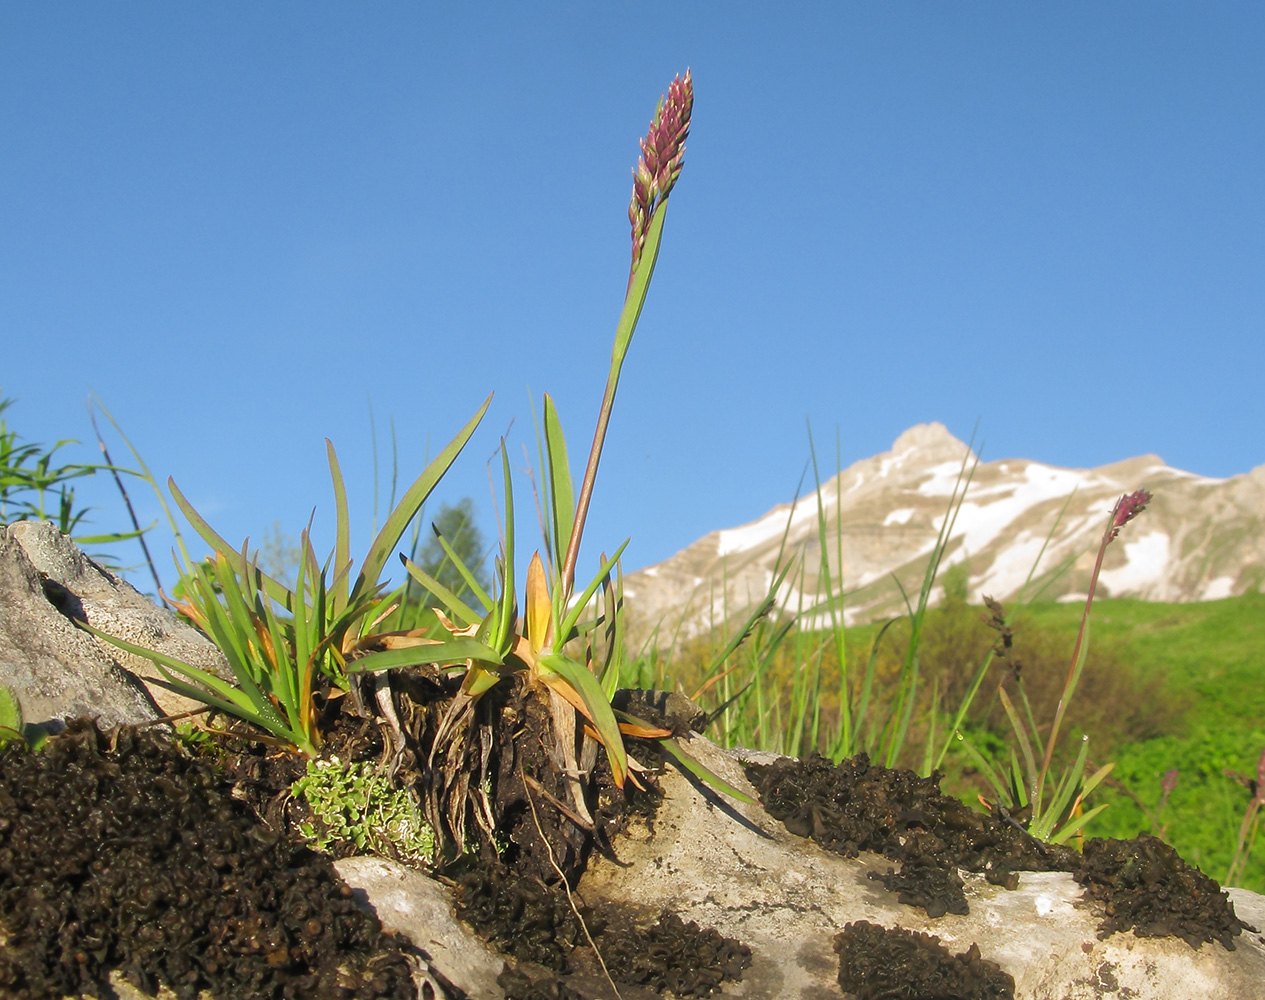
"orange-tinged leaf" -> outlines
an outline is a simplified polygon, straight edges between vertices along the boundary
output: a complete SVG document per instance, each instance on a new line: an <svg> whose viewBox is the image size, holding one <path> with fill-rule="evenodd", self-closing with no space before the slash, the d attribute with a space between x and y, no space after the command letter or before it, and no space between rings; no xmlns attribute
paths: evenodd
<svg viewBox="0 0 1265 1000"><path fill-rule="evenodd" d="M661 739L670 737L674 734L670 730L654 727L647 727L623 722L618 723L619 731L625 735L641 738L652 739Z"/></svg>
<svg viewBox="0 0 1265 1000"><path fill-rule="evenodd" d="M522 636L516 636L510 654L523 662L528 668L530 676L534 682L538 678L538 664L537 651L533 649L531 643Z"/></svg>
<svg viewBox="0 0 1265 1000"><path fill-rule="evenodd" d="M261 645L262 651L273 670L277 670L277 659L275 647L269 630L266 623L257 617L252 616L252 623Z"/></svg>
<svg viewBox="0 0 1265 1000"><path fill-rule="evenodd" d="M535 551L530 561L526 581L526 633L533 653L539 653L551 640L552 611L545 570L538 551Z"/></svg>
<svg viewBox="0 0 1265 1000"><path fill-rule="evenodd" d="M390 650L410 648L427 645L438 644L442 641L425 636L423 630L419 629L406 632L376 633L365 637L357 643L358 647L364 649Z"/></svg>
<svg viewBox="0 0 1265 1000"><path fill-rule="evenodd" d="M554 673L541 675L541 679L593 724L599 735L599 742L605 747L614 783L622 789L627 768L627 754L613 714L595 678L584 667L558 654L545 654L548 659L547 665Z"/></svg>
<svg viewBox="0 0 1265 1000"><path fill-rule="evenodd" d="M437 609L432 609L440 625L455 637L459 637L470 638L475 637L481 624L480 622L476 622L464 628L456 626L450 619Z"/></svg>

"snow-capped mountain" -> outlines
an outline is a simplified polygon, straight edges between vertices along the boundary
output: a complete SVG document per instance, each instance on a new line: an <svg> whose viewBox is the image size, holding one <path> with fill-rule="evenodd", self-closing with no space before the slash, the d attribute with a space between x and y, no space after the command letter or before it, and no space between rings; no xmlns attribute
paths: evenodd
<svg viewBox="0 0 1265 1000"><path fill-rule="evenodd" d="M1053 527L1027 595L1049 582L1042 598L1083 599L1109 511L1121 495L1144 486L1155 495L1152 504L1109 546L1099 582L1099 596L1131 596L1160 601L1210 600L1261 589L1265 576L1265 465L1230 479L1211 479L1169 467L1152 454L1093 469L1063 469L1017 458L978 464L952 526L944 567L967 562L971 600L985 594L1006 602L1022 589ZM793 557L796 566L778 593L783 610L813 615L827 596L821 583L818 502L826 520L828 569L838 591L840 547L847 624L903 612L898 582L914 600L964 466L968 473L976 457L940 423L917 425L901 435L888 452L856 463L795 503L780 505L750 524L712 532L665 561L626 576L624 597L637 630L662 622L665 632L697 633L727 617L734 622L767 593L785 534L784 558ZM1066 562L1069 568L1051 582L1052 571Z"/></svg>

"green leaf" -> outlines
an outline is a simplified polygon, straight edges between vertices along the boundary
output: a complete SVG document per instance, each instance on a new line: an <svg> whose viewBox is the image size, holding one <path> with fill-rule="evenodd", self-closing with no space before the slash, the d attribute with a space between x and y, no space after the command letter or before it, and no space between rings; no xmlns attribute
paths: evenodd
<svg viewBox="0 0 1265 1000"><path fill-rule="evenodd" d="M169 477L168 486L178 507L198 534L213 551L224 553L236 553L236 547L230 544L212 528L197 512L176 486L174 479ZM290 591L283 585L264 574L263 578L266 594L281 604L288 606L290 599Z"/></svg>
<svg viewBox="0 0 1265 1000"><path fill-rule="evenodd" d="M1074 817L1055 834L1049 838L1049 843L1056 844L1062 844L1073 835L1084 828L1091 820L1108 807L1108 803L1102 803L1087 811L1081 817Z"/></svg>
<svg viewBox="0 0 1265 1000"><path fill-rule="evenodd" d="M243 686L236 688L212 674L160 653L137 646L80 622L79 626L94 635L130 653L148 659L155 664L171 686L190 697L256 724L291 741L295 735L265 698L253 699L247 692L253 684L249 677L238 677ZM183 682L177 674L186 676L197 683Z"/></svg>
<svg viewBox="0 0 1265 1000"><path fill-rule="evenodd" d="M780 569L771 582L765 597L737 630L731 636L723 648L712 658L703 675L703 681L707 680L719 670L730 656L748 639L758 623L766 617L776 604L777 593L792 567L789 562Z"/></svg>
<svg viewBox="0 0 1265 1000"><path fill-rule="evenodd" d="M1034 795L1038 774L1033 749L1012 702L1003 686L999 686L998 694L1021 749L1023 756L1027 777L1024 785L1025 789L1032 789Z"/></svg>
<svg viewBox="0 0 1265 1000"><path fill-rule="evenodd" d="M334 557L334 567L338 581L333 592L332 610L335 618L339 617L347 606L349 595L346 576L338 575L341 568L350 565L350 526L345 485L333 443L326 437L327 455L335 498L336 522L336 537Z"/></svg>
<svg viewBox="0 0 1265 1000"><path fill-rule="evenodd" d="M480 620L480 616L447 588L401 553L399 557L409 574L443 604L449 616L459 625L464 627Z"/></svg>
<svg viewBox="0 0 1265 1000"><path fill-rule="evenodd" d="M1068 810L1073 794L1080 784L1088 754L1088 741L1083 739L1075 762L1063 776L1056 788L1054 798L1043 810L1042 815L1034 817L1030 829L1033 834L1043 840L1048 838L1061 818Z"/></svg>
<svg viewBox="0 0 1265 1000"><path fill-rule="evenodd" d="M0 685L0 729L10 730L20 734L23 730L23 718L20 703L7 687Z"/></svg>
<svg viewBox="0 0 1265 1000"><path fill-rule="evenodd" d="M646 238L639 261L631 275L623 309L618 323L613 350L613 363L617 366L622 365L643 308L659 254L668 201L664 199L656 208L648 226Z"/></svg>
<svg viewBox="0 0 1265 1000"><path fill-rule="evenodd" d="M548 461L549 500L552 510L553 538L553 566L560 568L564 560L566 548L572 532L575 512L575 503L567 449L564 434L552 398L546 393L544 397L544 422Z"/></svg>
<svg viewBox="0 0 1265 1000"><path fill-rule="evenodd" d="M614 781L621 788L627 771L627 758L622 736L612 710L596 677L583 666L560 653L543 653L539 658L539 665L551 671L572 687L579 695L588 710L589 716L607 752Z"/></svg>
<svg viewBox="0 0 1265 1000"><path fill-rule="evenodd" d="M353 600L367 588L377 588L379 579L392 551L414 516L463 449L486 413L492 399L490 395L476 413L405 492L400 502L387 518L382 528L372 543L352 591Z"/></svg>
<svg viewBox="0 0 1265 1000"><path fill-rule="evenodd" d="M850 755L860 749L867 749L863 739L869 714L870 699L876 674L877 660L881 642L886 633L900 619L894 618L888 620L881 626L872 643L862 681L861 689L854 715L856 722L856 735L852 746L843 748L843 755Z"/></svg>
<svg viewBox="0 0 1265 1000"><path fill-rule="evenodd" d="M480 583L474 573L439 530L437 525L432 522L432 531L446 557L450 561L474 596L489 611L492 606L492 600Z"/></svg>
<svg viewBox="0 0 1265 1000"><path fill-rule="evenodd" d="M980 773L986 778L995 791L999 802L1003 802L1009 798L1009 792L1004 781L1002 780L993 764L985 758L979 750L959 731L956 736Z"/></svg>
<svg viewBox="0 0 1265 1000"><path fill-rule="evenodd" d="M613 585L609 575L603 578L602 586L604 607L603 616L605 621L604 636L605 661L599 678L606 700L610 703L618 687L624 661L625 641L623 630L622 585L622 572L618 563L616 567L617 579Z"/></svg>
<svg viewBox="0 0 1265 1000"><path fill-rule="evenodd" d="M378 672L382 670L427 664L446 666L473 660L500 666L503 662L501 655L489 645L472 638L457 638L441 642L372 653L347 662L348 673Z"/></svg>
<svg viewBox="0 0 1265 1000"><path fill-rule="evenodd" d="M729 796L749 804L755 804L755 800L727 783L695 758L686 753L673 738L658 741L660 746L685 769L705 783Z"/></svg>
<svg viewBox="0 0 1265 1000"><path fill-rule="evenodd" d="M515 545L513 496L510 465L505 440L501 438L501 449L505 493L504 558L503 574L500 599L500 615L493 645L504 655L509 652L512 645L516 614L514 563Z"/></svg>
<svg viewBox="0 0 1265 1000"><path fill-rule="evenodd" d="M598 573L589 584L579 598L574 601L571 608L563 619L558 634L554 636L555 650L559 650L570 637L580 617L604 579L617 564L622 553L631 540L627 538L611 557L603 562Z"/></svg>
<svg viewBox="0 0 1265 1000"><path fill-rule="evenodd" d="M1061 704L1065 705L1070 702L1073 693L1078 683L1085 664L1090 643L1090 621L1087 615L1083 622L1083 637L1066 686L1060 700Z"/></svg>

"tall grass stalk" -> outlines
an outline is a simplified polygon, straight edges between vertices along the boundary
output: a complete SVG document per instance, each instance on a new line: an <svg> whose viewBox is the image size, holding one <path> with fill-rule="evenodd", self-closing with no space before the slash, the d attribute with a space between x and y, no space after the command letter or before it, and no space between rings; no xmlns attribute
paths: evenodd
<svg viewBox="0 0 1265 1000"><path fill-rule="evenodd" d="M1107 547L1118 535L1122 527L1144 510L1153 496L1143 488L1120 498L1113 507L1107 527L1101 540L1090 581L1080 628L1077 635L1068 675L1045 746L1041 767L1033 794L1034 816L1040 815L1046 781L1062 721L1083 669L1088 650L1089 616Z"/></svg>
<svg viewBox="0 0 1265 1000"><path fill-rule="evenodd" d="M1265 749L1260 756L1254 781L1244 780L1252 791L1252 795L1239 828L1234 855L1222 884L1231 885L1243 875L1256 840L1260 822L1260 812L1265 803Z"/></svg>

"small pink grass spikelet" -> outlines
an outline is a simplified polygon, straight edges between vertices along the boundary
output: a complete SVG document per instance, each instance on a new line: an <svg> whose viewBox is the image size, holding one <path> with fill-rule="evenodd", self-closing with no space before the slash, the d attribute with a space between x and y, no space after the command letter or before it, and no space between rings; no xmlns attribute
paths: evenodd
<svg viewBox="0 0 1265 1000"><path fill-rule="evenodd" d="M1110 540L1115 538L1119 533L1120 528L1126 524L1144 510L1153 498L1152 494L1143 488L1122 497L1118 502L1113 512L1112 530Z"/></svg>
<svg viewBox="0 0 1265 1000"><path fill-rule="evenodd" d="M687 68L684 78L677 76L672 82L665 97L661 98L646 136L640 140L641 156L633 172L634 180L629 216L632 229L632 265L634 269L640 259L650 221L659 204L667 198L680 175L692 113L693 89L691 73Z"/></svg>

